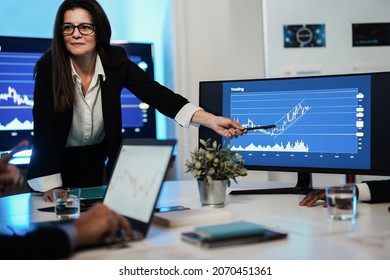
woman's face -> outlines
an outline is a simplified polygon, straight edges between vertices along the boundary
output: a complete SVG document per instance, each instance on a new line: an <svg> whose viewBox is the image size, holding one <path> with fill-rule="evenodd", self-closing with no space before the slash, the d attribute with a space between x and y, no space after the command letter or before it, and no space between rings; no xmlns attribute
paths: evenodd
<svg viewBox="0 0 390 280"><path fill-rule="evenodd" d="M76 59L79 58L86 58L91 57L95 54L96 50L96 38L95 31L88 35L81 34L79 28L74 28L73 34L63 34L65 45L71 56ZM77 26L84 23L89 24L93 24L92 18L89 12L85 10L80 8L75 8L77 9L67 10L64 15L64 26L72 27L72 25ZM81 27L83 34L85 29Z"/></svg>

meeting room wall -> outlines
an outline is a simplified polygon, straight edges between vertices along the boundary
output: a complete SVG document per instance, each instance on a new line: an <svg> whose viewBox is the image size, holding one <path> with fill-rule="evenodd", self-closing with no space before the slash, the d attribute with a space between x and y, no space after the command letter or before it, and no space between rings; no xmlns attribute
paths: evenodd
<svg viewBox="0 0 390 280"><path fill-rule="evenodd" d="M383 45L383 37L388 36L390 20L390 1L386 0L326 0L263 0L263 7L265 18L263 16L265 60L265 73L267 77L301 75L311 75L379 71L390 71L390 61L386 58L390 56L389 39L386 39L388 45ZM382 30L378 27L373 27L370 31L366 25L364 31L362 24L377 23L388 24ZM382 31L387 29L387 34Z"/></svg>

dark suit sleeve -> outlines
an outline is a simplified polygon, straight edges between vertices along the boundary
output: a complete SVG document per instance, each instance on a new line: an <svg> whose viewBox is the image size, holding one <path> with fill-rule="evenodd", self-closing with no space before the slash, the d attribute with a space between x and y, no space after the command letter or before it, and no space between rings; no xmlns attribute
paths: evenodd
<svg viewBox="0 0 390 280"><path fill-rule="evenodd" d="M366 183L370 189L371 199L369 202L374 203L381 203L390 202L390 180L379 180L377 181L367 181L363 182Z"/></svg>
<svg viewBox="0 0 390 280"><path fill-rule="evenodd" d="M0 235L0 247L1 245L0 253L1 259L15 260L30 259L60 259L67 258L71 253L71 246L70 241L66 233L59 228L53 227L45 228L38 229L23 236L12 236Z"/></svg>
<svg viewBox="0 0 390 280"><path fill-rule="evenodd" d="M183 106L190 102L181 95L174 92L151 78L148 73L143 70L136 64L127 58L125 63L123 63L120 68L111 72L110 68L105 68L108 83L111 88L111 91L115 92L114 88L119 85L121 90L124 87L131 91L139 99L155 108L163 114L173 119ZM122 48L115 48L112 55L112 60L122 60L126 55L126 51Z"/></svg>

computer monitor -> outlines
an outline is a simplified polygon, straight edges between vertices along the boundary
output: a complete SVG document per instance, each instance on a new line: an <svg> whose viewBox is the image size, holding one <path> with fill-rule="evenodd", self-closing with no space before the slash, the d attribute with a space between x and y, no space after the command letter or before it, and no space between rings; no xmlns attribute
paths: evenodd
<svg viewBox="0 0 390 280"><path fill-rule="evenodd" d="M250 170L298 172L298 181L295 188L269 190L239 191L232 193L306 193L310 191L312 173L390 175L390 126L386 123L390 118L390 72L298 77L244 80L204 81L200 82L199 102L201 107L212 113L229 117L238 121L247 128L263 125L275 125L275 127L267 130L249 130L247 134L232 140L223 139L210 129L200 127L199 139L215 138L219 143L232 144L232 150L240 153L244 158L246 167Z"/></svg>
<svg viewBox="0 0 390 280"><path fill-rule="evenodd" d="M51 39L45 38L11 37L0 36L0 147L0 152L7 151L25 139L31 141L33 134L33 118L32 113L34 84L33 73L36 62L51 45ZM121 95L122 107L122 132L124 138L156 138L156 130L155 109L143 103L130 92L124 88ZM131 60L138 64L141 68L148 72L152 79L154 78L153 53L153 45L149 43L141 43L113 42L114 45L120 45L125 48ZM30 151L24 151L19 157L13 160L13 164L27 164L29 160Z"/></svg>

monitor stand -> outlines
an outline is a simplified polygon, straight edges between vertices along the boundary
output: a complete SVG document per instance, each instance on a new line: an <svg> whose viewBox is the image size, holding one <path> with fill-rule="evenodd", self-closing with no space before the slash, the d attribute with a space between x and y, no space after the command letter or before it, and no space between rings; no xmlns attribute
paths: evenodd
<svg viewBox="0 0 390 280"><path fill-rule="evenodd" d="M261 189L236 190L230 192L229 194L234 195L260 194L301 194L305 195L311 192L312 188L312 174L309 172L298 172L298 176L297 183L295 187L283 188Z"/></svg>

